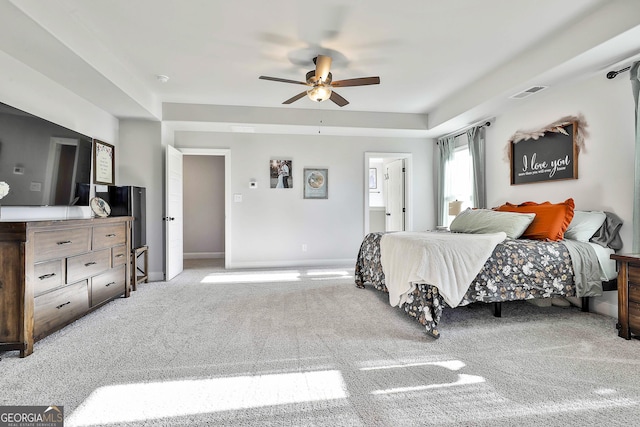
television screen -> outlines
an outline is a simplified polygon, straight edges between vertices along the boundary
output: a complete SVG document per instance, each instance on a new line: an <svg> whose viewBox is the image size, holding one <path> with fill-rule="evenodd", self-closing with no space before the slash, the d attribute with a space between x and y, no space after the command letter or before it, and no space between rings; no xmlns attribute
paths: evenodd
<svg viewBox="0 0 640 427"><path fill-rule="evenodd" d="M10 191L0 202L2 206L45 206L66 205L85 204L89 201L77 191L91 184L92 139L89 137L0 102L0 179L9 185Z"/></svg>

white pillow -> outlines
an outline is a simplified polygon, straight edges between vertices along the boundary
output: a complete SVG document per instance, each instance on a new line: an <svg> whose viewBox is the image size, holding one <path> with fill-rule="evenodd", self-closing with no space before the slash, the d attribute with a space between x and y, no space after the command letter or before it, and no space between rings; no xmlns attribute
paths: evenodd
<svg viewBox="0 0 640 427"><path fill-rule="evenodd" d="M602 225L606 218L606 214L601 211L580 211L576 210L572 219L564 235L565 238L584 242L588 242L591 237L595 234Z"/></svg>
<svg viewBox="0 0 640 427"><path fill-rule="evenodd" d="M467 209L454 218L450 226L450 231L454 232L486 234L487 233L505 232L509 238L516 239L521 236L534 219L535 214L531 213L522 213L504 212L487 209Z"/></svg>

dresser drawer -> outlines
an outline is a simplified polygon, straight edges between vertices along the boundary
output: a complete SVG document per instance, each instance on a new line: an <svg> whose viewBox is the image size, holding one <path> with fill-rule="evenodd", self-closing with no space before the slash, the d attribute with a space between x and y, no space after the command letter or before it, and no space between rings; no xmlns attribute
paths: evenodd
<svg viewBox="0 0 640 427"><path fill-rule="evenodd" d="M91 281L91 305L95 306L114 297L125 293L126 281L126 269L124 265L122 265L92 278Z"/></svg>
<svg viewBox="0 0 640 427"><path fill-rule="evenodd" d="M93 250L106 248L118 245L124 245L126 241L126 233L127 229L125 224L111 224L113 225L95 226L93 230L93 237L92 246Z"/></svg>
<svg viewBox="0 0 640 427"><path fill-rule="evenodd" d="M85 280L36 297L34 304L34 336L38 337L67 323L85 313L89 308L88 284Z"/></svg>
<svg viewBox="0 0 640 427"><path fill-rule="evenodd" d="M640 303L640 284L631 284L629 281L628 288L628 297L629 301L633 301L639 303Z"/></svg>
<svg viewBox="0 0 640 427"><path fill-rule="evenodd" d="M56 231L44 231L34 233L34 258L35 262L58 258L62 258L87 252L91 249L91 227L80 227L80 228L60 230Z"/></svg>
<svg viewBox="0 0 640 427"><path fill-rule="evenodd" d="M34 291L34 295L37 296L52 289L59 287L65 284L65 259L59 259L53 261L43 262L35 264L34 269L34 277L33 281Z"/></svg>
<svg viewBox="0 0 640 427"><path fill-rule="evenodd" d="M129 255L127 250L126 245L122 245L112 248L112 267L114 267L127 264L129 261L128 257Z"/></svg>
<svg viewBox="0 0 640 427"><path fill-rule="evenodd" d="M628 313L629 321L629 326L631 331L635 334L640 334L640 303L633 302L629 302L629 315Z"/></svg>
<svg viewBox="0 0 640 427"><path fill-rule="evenodd" d="M111 260L111 249L104 249L102 250L67 258L67 282L70 283L75 282L81 279L98 274L109 269Z"/></svg>
<svg viewBox="0 0 640 427"><path fill-rule="evenodd" d="M628 268L628 280L629 284L635 284L640 286L640 267L635 265L630 265L629 263Z"/></svg>

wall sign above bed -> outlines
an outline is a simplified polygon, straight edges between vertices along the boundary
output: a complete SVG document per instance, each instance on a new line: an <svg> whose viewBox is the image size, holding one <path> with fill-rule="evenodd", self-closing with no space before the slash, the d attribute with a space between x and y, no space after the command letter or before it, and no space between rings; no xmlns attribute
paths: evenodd
<svg viewBox="0 0 640 427"><path fill-rule="evenodd" d="M518 132L511 137L508 146L509 152L511 185L559 180L578 179L578 155L581 147L584 147L585 128L586 124L582 118L576 117L566 117L543 129L532 132Z"/></svg>

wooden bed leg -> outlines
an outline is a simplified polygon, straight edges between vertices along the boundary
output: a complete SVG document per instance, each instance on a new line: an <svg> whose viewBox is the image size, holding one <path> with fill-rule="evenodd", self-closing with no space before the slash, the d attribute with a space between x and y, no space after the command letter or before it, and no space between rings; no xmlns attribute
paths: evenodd
<svg viewBox="0 0 640 427"><path fill-rule="evenodd" d="M494 317L501 317L501 302L494 302L493 305L493 313Z"/></svg>
<svg viewBox="0 0 640 427"><path fill-rule="evenodd" d="M581 311L584 312L589 312L589 297L581 297Z"/></svg>

